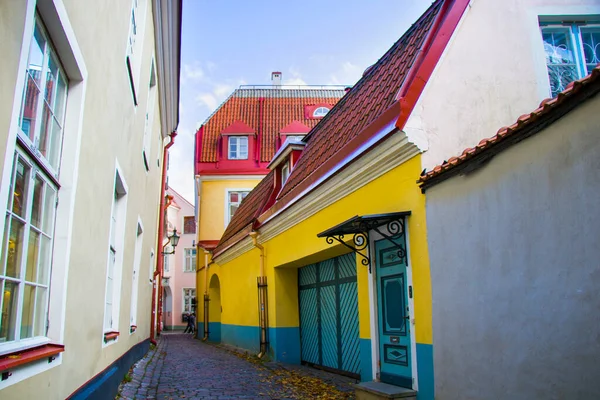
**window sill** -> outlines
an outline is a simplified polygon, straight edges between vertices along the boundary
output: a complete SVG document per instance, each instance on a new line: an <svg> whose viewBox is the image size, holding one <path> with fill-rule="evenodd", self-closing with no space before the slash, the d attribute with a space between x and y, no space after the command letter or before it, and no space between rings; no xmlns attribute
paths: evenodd
<svg viewBox="0 0 600 400"><path fill-rule="evenodd" d="M119 332L115 331L110 331L105 333L104 334L104 342L106 343L113 340L116 340L120 334Z"/></svg>
<svg viewBox="0 0 600 400"><path fill-rule="evenodd" d="M0 371L5 371L18 366L36 361L44 358L48 358L48 362L52 362L55 358L56 355L64 351L64 345L54 344L47 344L41 346L7 354L0 356Z"/></svg>

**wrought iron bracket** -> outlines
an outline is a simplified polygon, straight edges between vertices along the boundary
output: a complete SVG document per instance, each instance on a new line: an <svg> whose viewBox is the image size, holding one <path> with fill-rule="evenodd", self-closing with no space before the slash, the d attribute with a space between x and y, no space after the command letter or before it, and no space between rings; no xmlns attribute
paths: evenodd
<svg viewBox="0 0 600 400"><path fill-rule="evenodd" d="M405 217L411 215L410 211L393 213L361 216L356 216L336 226L318 234L317 237L325 237L328 244L332 244L336 241L343 245L362 257L361 263L369 268L369 273L371 273L371 259L369 255L369 232L373 231L392 244L400 261L408 265L407 260L405 221ZM351 241L345 240L345 235L353 235Z"/></svg>
<svg viewBox="0 0 600 400"><path fill-rule="evenodd" d="M336 241L343 245L362 257L361 263L364 265L369 267L369 272L371 272L371 266L370 259L367 253L367 249L369 241L368 232L360 232L354 234L352 238L352 245L348 244L344 239L344 234L335 235L327 236L325 241L329 244L333 244L335 240Z"/></svg>

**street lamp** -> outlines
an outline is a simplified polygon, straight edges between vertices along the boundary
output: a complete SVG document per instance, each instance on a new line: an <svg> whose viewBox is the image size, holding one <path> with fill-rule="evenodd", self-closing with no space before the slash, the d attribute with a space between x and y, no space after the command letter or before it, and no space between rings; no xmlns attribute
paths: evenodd
<svg viewBox="0 0 600 400"><path fill-rule="evenodd" d="M172 248L172 251L170 252L162 252L163 255L174 254L175 252L175 248L178 244L180 237L177 233L177 231L175 227L171 236L168 236L169 241Z"/></svg>

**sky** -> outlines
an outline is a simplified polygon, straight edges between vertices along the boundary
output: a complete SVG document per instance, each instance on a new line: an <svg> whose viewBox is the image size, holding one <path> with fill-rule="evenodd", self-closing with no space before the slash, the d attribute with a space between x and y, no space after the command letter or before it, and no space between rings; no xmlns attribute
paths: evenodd
<svg viewBox="0 0 600 400"><path fill-rule="evenodd" d="M319 85L332 84L353 86L366 68L376 62L425 10L431 4L432 0L306 0L300 1L248 0L183 0L180 106L180 121L175 145L170 148L169 185L194 204L194 136L197 129L216 108L241 84L270 84L270 73L277 70L283 73L283 84L302 84Z"/></svg>

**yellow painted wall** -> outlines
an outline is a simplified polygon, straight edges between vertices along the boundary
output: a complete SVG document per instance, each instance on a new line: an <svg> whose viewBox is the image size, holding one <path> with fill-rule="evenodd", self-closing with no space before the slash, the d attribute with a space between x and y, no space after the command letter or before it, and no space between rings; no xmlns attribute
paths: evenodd
<svg viewBox="0 0 600 400"><path fill-rule="evenodd" d="M370 183L265 243L265 265L269 283L269 326L274 327L298 327L298 293L296 268L345 253L344 247L328 245L323 238L316 238L318 233L356 215L406 211L411 211L412 215L407 220L409 251L409 266L412 270L414 299L415 303L416 340L420 343L432 344L431 319L431 291L428 254L426 240L425 199L415 182L421 170L421 156L416 156ZM259 270L259 251L254 249L221 266L213 264L210 269L211 273L218 273L221 279L221 293L223 308L223 323L239 325L258 325L257 309L256 280ZM369 320L368 269L357 259L359 304L360 338L370 338ZM202 273L198 283L203 286Z"/></svg>
<svg viewBox="0 0 600 400"><path fill-rule="evenodd" d="M201 191L199 199L200 204L199 213L199 240L219 240L225 229L225 198L227 189L252 189L261 181L256 179L251 179L245 180L241 179L239 180L202 181L201 186Z"/></svg>

